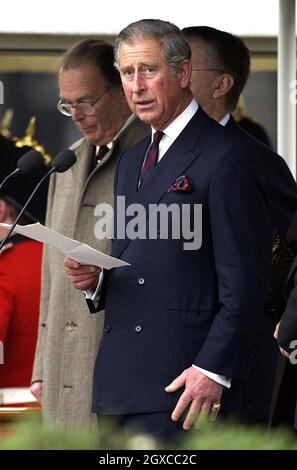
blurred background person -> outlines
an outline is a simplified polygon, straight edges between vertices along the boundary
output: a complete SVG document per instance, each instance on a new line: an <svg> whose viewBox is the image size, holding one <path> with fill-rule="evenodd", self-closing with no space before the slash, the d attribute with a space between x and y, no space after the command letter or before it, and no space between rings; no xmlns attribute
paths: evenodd
<svg viewBox="0 0 297 470"><path fill-rule="evenodd" d="M236 121L243 129L265 145L272 147L270 139L266 130L263 125L260 124L257 120L250 116L244 113L245 105L243 95L240 95L237 105L233 113L232 113Z"/></svg>
<svg viewBox="0 0 297 470"><path fill-rule="evenodd" d="M296 256L292 264L285 287L285 293L287 301L285 309L280 321L275 330L274 336L278 343L280 351L282 355L279 359L274 387L272 404L270 418L270 426L286 425L297 430L297 360L297 302L297 224L297 212L296 212L289 227L287 234L287 240L293 252Z"/></svg>
<svg viewBox="0 0 297 470"><path fill-rule="evenodd" d="M254 147L261 156L267 189L272 239L284 243L286 232L297 206L297 191L294 179L284 160L265 145L263 145L240 127L231 114L235 111L241 94L246 84L250 70L250 57L249 50L241 39L227 32L206 26L195 26L185 28L181 31L190 43L192 55L192 68L191 87L195 98L207 113L233 134ZM268 421L277 361L279 355L277 346L273 338L274 327L283 312L284 300L282 289L287 272L279 271L282 267L281 262L273 269L270 292L265 311L259 321L257 334L253 350L249 362L249 374L247 383L234 383L229 391L225 390L226 399L230 404L228 408L231 414L252 422L267 423ZM282 259L287 265L286 260Z"/></svg>
<svg viewBox="0 0 297 470"><path fill-rule="evenodd" d="M36 342L39 311L42 246L39 242L27 239L23 235L15 234L10 237L4 246L0 255L0 340L4 346L4 361L0 365L0 405L7 406L35 401L30 393L30 386ZM7 181L0 190L0 222L10 224L14 222L24 204L38 182L48 169L45 167L33 175L18 176ZM17 162L20 157L27 149L16 148L12 142L2 136L0 140L0 177L1 181L16 168ZM34 197L18 223L23 225L39 221L44 223L48 182L44 181L39 190L39 194ZM7 232L6 228L0 227L0 239L4 238Z"/></svg>

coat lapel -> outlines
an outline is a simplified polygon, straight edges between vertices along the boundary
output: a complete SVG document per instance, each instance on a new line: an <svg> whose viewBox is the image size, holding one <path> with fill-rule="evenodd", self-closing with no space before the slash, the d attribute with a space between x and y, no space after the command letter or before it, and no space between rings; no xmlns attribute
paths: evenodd
<svg viewBox="0 0 297 470"><path fill-rule="evenodd" d="M151 178L138 191L138 184L140 172L146 150L150 142L150 138L145 139L142 146L132 153L134 148L129 156L129 164L122 190L116 195L124 195L126 208L130 204L136 203L142 205L146 209L147 219L149 216L149 204L158 204L164 195L177 178L181 175L186 172L187 168L197 159L201 151L199 144L198 137L208 118L200 107L198 110L185 128L168 150L157 165ZM113 244L112 253L114 257L119 257L131 240L127 239L115 239ZM119 174L119 179L123 176Z"/></svg>
<svg viewBox="0 0 297 470"><path fill-rule="evenodd" d="M225 128L229 130L236 131L238 130L239 126L232 115L230 115L230 117L225 127Z"/></svg>

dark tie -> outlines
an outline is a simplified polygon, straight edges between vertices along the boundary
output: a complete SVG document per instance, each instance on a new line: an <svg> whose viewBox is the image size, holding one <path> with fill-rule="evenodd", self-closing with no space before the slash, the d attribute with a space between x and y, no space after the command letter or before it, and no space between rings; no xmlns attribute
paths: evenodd
<svg viewBox="0 0 297 470"><path fill-rule="evenodd" d="M159 148L159 144L164 134L164 133L160 131L156 131L153 136L153 140L149 147L147 152L145 161L143 166L141 170L140 176L139 187L143 185L148 179L151 175L157 163L158 159Z"/></svg>
<svg viewBox="0 0 297 470"><path fill-rule="evenodd" d="M99 149L98 153L96 153L96 149L95 147L95 152L92 161L91 171L95 170L94 169L97 165L102 159L110 149L105 145L103 145L99 147Z"/></svg>

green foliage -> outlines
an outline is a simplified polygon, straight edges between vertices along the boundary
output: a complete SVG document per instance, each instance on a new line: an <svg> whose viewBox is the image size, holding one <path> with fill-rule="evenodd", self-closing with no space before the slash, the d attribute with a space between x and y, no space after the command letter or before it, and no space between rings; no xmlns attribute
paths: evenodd
<svg viewBox="0 0 297 470"><path fill-rule="evenodd" d="M291 431L287 429L281 429L268 431L265 427L257 426L250 426L231 423L218 423L210 423L202 427L200 430L192 431L182 443L184 449L213 450L282 450L297 449L297 444L296 435Z"/></svg>
<svg viewBox="0 0 297 470"><path fill-rule="evenodd" d="M97 426L87 429L83 428L70 432L44 427L39 418L35 417L20 421L9 425L9 432L2 433L3 424L0 425L0 450L55 450L72 450L76 449L83 450L135 450L140 449L144 450L173 449L204 450L273 450L297 450L297 439L293 432L285 429L281 429L268 432L265 428L238 425L218 422L206 424L199 429L187 432L181 440L170 447L166 444L158 443L150 437L143 435L134 435L123 433L119 433L113 422L102 421L99 431Z"/></svg>

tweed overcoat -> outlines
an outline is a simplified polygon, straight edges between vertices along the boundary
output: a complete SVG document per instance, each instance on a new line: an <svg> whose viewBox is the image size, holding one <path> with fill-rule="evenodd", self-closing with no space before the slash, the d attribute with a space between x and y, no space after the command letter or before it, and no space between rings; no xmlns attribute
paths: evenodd
<svg viewBox="0 0 297 470"><path fill-rule="evenodd" d="M95 415L91 413L91 400L94 364L104 319L102 314L90 315L82 292L71 288L63 267L64 255L53 248L45 247L43 259L41 303L38 339L32 381L43 380L42 410L45 422L50 422L56 426L70 429L95 423ZM115 166L120 154L150 132L149 127L135 118L122 132L113 143L113 147L97 166L93 172L89 173L91 159L95 147L83 138L72 146L77 158L76 164L65 173L53 175L50 184L46 225L51 228L67 236L86 243L99 250L108 253L110 249L110 240L98 240L94 234L94 227L99 218L94 215L95 206L101 203L113 204L113 185Z"/></svg>

